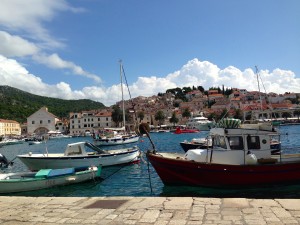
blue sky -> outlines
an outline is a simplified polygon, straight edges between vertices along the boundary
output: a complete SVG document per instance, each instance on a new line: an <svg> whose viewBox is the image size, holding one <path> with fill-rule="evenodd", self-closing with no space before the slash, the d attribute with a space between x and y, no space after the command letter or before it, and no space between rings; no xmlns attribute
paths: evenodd
<svg viewBox="0 0 300 225"><path fill-rule="evenodd" d="M0 75L1 85L9 85L35 94L68 99L86 98L101 102L109 106L120 100L119 59L122 59L132 96L150 96L174 87L195 86L202 86L206 89L213 86L220 86L244 88L250 91L257 90L255 71L255 64L259 69L267 92L283 93L287 91L300 93L300 13L300 2L296 0L265 0L261 1L219 0L160 1L126 0L74 0L70 1L36 0L0 0Z"/></svg>

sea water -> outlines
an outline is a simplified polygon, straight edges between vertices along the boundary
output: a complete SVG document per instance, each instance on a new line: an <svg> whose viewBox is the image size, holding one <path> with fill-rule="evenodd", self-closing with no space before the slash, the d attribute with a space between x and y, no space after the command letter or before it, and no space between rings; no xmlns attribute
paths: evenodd
<svg viewBox="0 0 300 225"><path fill-rule="evenodd" d="M270 187L258 188L247 188L239 189L238 187L229 189L215 188L190 187L186 186L164 186L162 182L152 166L148 162L145 155L147 150L152 149L152 146L147 137L142 137L137 143L133 144L138 146L142 152L142 158L141 163L123 166L103 167L101 175L102 181L92 181L84 183L52 188L31 192L14 193L8 195L23 196L44 196L67 197L119 196L190 196L213 197L236 197L259 198L300 198L300 184L290 185L279 185ZM5 155L8 159L14 161L14 165L6 169L2 169L1 173L28 171L27 167L17 158L14 158L19 154L24 154L29 152L36 153L60 153L64 151L68 143L83 141L92 141L91 137L80 137L76 138L54 139L38 145L30 145L25 142L21 144L4 146L0 148L0 153ZM154 143L157 152L171 152L184 153L179 143L185 140L189 141L193 138L207 137L208 132L203 131L198 133L176 134L171 132L161 133L150 133L151 138ZM278 127L281 134L282 147L287 149L287 153L295 153L297 148L300 154L300 125L291 125ZM132 145L126 145L124 146L115 146L105 147L105 149L111 149L127 147Z"/></svg>

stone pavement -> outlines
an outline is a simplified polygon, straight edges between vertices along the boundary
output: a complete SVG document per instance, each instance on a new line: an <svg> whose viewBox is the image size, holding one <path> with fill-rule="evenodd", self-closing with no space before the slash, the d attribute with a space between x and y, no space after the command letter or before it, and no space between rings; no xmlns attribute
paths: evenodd
<svg viewBox="0 0 300 225"><path fill-rule="evenodd" d="M259 225L268 224L272 225L287 224L300 224L300 199L271 199L217 198L183 197L12 197L0 196L0 224L10 225L63 224L108 224L112 225L127 224L152 225L180 225L205 224L209 225L216 224L244 224Z"/></svg>

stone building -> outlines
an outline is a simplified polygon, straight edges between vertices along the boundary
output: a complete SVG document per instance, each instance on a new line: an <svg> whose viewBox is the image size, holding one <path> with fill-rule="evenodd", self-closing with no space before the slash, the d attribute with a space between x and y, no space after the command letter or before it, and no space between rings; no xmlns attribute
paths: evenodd
<svg viewBox="0 0 300 225"><path fill-rule="evenodd" d="M47 133L50 131L54 131L56 130L55 126L56 124L59 120L56 116L49 112L47 107L43 107L31 115L27 118L27 131L29 135L35 134L38 135L42 135Z"/></svg>

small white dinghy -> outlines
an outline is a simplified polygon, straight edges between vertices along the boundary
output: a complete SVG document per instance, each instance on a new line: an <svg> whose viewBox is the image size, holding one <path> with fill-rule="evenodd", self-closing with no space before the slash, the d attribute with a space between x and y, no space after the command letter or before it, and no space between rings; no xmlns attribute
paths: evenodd
<svg viewBox="0 0 300 225"><path fill-rule="evenodd" d="M87 181L95 179L100 177L101 171L101 166L97 167L90 167L85 170L76 172L74 168L56 169L42 169L37 172L22 172L14 173L0 174L0 193L9 193L29 191L44 189L56 186L60 186L78 183Z"/></svg>

